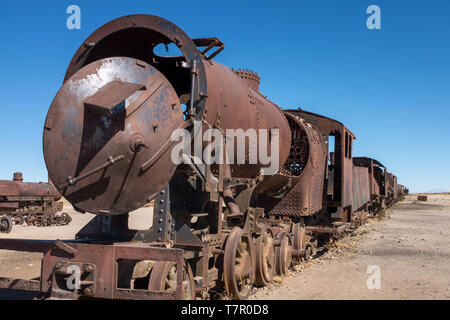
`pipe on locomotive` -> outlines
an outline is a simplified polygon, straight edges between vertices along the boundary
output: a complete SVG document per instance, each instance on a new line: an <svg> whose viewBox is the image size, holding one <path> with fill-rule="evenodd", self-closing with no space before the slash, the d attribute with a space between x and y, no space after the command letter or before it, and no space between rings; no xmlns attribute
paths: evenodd
<svg viewBox="0 0 450 320"><path fill-rule="evenodd" d="M279 129L279 163L282 167L290 153L291 133L289 124L282 110L258 92L259 76L249 71L235 71L211 59L225 47L217 38L192 39L176 25L160 17L149 15L132 15L116 19L99 28L86 39L74 55L67 69L63 85L56 96L49 110L45 124L43 139L45 161L52 181L59 190L78 211L107 215L123 214L141 207L165 187L175 172L176 166L170 159L170 152L174 145L169 140L174 130L186 127L194 119L221 129L257 129ZM225 169L226 177L254 178L262 169L262 163L238 165L236 160ZM162 57L154 53L154 48L161 43L166 44L174 43L183 54L179 57ZM231 214L239 214L239 208L235 206L231 190L225 189L223 194ZM186 105L188 117L184 117L182 105ZM214 48L215 52L208 56L207 52ZM113 164L109 159L121 158ZM198 47L206 47L202 52Z"/></svg>

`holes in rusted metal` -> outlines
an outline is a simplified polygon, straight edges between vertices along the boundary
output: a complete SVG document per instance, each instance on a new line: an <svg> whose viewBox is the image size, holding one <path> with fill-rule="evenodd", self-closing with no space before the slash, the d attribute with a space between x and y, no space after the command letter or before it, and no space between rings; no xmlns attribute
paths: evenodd
<svg viewBox="0 0 450 320"><path fill-rule="evenodd" d="M176 45L172 42L168 44L162 43L161 43L157 45L153 48L153 53L158 56L163 57L182 57L183 55L177 45Z"/></svg>
<svg viewBox="0 0 450 320"><path fill-rule="evenodd" d="M291 119L288 119L291 128L292 138L290 153L287 160L284 165L284 169L291 175L295 176L299 176L307 164L309 151L309 143L306 134L300 126L296 122Z"/></svg>

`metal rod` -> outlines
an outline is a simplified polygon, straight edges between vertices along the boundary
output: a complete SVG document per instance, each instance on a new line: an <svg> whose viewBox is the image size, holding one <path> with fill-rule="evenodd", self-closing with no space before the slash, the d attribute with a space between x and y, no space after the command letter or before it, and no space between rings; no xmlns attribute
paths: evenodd
<svg viewBox="0 0 450 320"><path fill-rule="evenodd" d="M73 185L77 182L87 177L120 161L124 159L124 155L120 155L114 158L111 156L109 156L107 162L104 164L88 172L77 177L73 178L70 176L67 177L67 183L59 188L62 189Z"/></svg>
<svg viewBox="0 0 450 320"><path fill-rule="evenodd" d="M194 117L195 115L193 108L194 110L194 102L195 86L195 82L197 74L197 64L196 60L193 60L192 65L191 72L192 76L191 81L191 87L190 100L188 113L189 117Z"/></svg>

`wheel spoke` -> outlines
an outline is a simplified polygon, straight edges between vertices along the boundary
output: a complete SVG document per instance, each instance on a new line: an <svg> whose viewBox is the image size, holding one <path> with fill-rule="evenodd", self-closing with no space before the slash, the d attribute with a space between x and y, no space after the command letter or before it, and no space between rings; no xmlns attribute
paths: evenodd
<svg viewBox="0 0 450 320"><path fill-rule="evenodd" d="M227 244L225 248L224 261L224 279L226 286L228 295L233 298L240 299L246 298L249 293L250 293L253 281L252 261L250 248L248 237L243 234L243 230L238 227L235 227L228 236Z"/></svg>

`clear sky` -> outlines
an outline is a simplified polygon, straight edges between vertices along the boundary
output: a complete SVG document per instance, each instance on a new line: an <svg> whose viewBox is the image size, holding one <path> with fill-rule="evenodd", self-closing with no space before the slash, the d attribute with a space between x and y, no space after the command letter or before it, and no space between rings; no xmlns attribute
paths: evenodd
<svg viewBox="0 0 450 320"><path fill-rule="evenodd" d="M14 171L22 171L26 181L42 181L48 179L42 152L43 125L48 108L61 83L70 59L84 39L104 23L121 16L139 13L158 15L174 22L193 38L217 36L225 43L226 49L214 59L230 67L256 70L261 78L261 92L284 109L298 107L334 118L346 124L357 135L353 154L376 158L381 162L414 192L425 192L437 189L450 190L450 130L450 0L415 0L406 1L356 0L336 1L332 0L260 1L246 0L212 1L151 1L147 0L109 1L22 1L2 0L0 7L0 31L1 35L0 66L1 113L0 118L0 179L10 179ZM366 26L366 8L373 3L381 8L381 30L369 30ZM81 8L81 30L67 30L67 6L75 4Z"/></svg>

